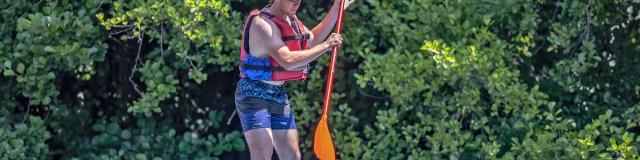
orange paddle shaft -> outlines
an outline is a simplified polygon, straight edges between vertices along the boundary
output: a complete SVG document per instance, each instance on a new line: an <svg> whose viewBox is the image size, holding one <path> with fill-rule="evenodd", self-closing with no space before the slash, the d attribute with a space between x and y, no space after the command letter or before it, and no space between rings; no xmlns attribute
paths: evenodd
<svg viewBox="0 0 640 160"><path fill-rule="evenodd" d="M339 52L339 47L337 46L332 49L332 51L330 63L327 82L326 85L325 96L322 115L323 114L324 115L328 114L332 90L332 86L334 77L334 71L336 63L336 59ZM344 4L344 0L341 0L337 23L336 33L339 34L341 33Z"/></svg>
<svg viewBox="0 0 640 160"><path fill-rule="evenodd" d="M328 75L328 79L326 84L325 97L324 101L323 110L320 120L317 125L314 135L314 142L313 149L316 157L322 160L335 160L335 151L330 133L327 122L328 120L328 114L334 76L334 72L336 61L337 56L339 51L339 47L335 46L332 51L331 58ZM340 5L337 23L336 33L341 34L343 12L344 8L344 0L341 0Z"/></svg>

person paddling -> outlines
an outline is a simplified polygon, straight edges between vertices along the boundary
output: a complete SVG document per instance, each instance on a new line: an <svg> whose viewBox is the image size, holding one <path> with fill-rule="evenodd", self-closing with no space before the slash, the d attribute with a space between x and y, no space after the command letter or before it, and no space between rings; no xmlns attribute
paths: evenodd
<svg viewBox="0 0 640 160"><path fill-rule="evenodd" d="M311 29L305 27L295 15L302 0L274 0L261 10L253 10L248 16L244 26L242 39L240 59L240 79L237 84L235 96L236 109L240 118L245 139L248 144L251 159L271 159L274 147L279 159L300 159L301 155L298 145L298 136L294 116L291 111L285 87L283 86L286 81L303 80L307 78L309 63L334 47L342 44L343 39L341 35L334 33L330 34L337 20L340 5L339 0L335 0L329 12L319 24ZM345 9L356 0L345 0Z"/></svg>

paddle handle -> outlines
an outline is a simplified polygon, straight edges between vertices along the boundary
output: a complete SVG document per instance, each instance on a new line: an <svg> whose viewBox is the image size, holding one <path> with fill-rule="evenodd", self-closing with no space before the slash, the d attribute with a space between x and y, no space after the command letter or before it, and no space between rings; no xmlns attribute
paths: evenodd
<svg viewBox="0 0 640 160"><path fill-rule="evenodd" d="M329 110L331 95L332 91L332 87L334 76L334 71L336 63L336 59L339 52L339 47L335 46L332 50L331 58L330 63L328 74L327 82L326 83L325 96L322 115L327 115ZM341 33L342 23L342 19L344 11L344 6L345 2L344 0L340 0L339 12L338 16L337 23L336 33L339 34Z"/></svg>

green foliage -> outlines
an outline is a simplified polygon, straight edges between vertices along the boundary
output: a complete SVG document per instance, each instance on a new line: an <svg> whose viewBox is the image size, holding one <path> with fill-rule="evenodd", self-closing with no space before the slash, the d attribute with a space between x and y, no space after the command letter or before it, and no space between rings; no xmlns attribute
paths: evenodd
<svg viewBox="0 0 640 160"><path fill-rule="evenodd" d="M358 0L344 17L345 42L338 60L329 121L339 159L640 159L640 130L640 50L640 1L464 0L412 0L400 1ZM184 0L150 1L141 0L29 1L4 0L0 5L0 102L0 157L17 159L249 159L238 120L235 116L226 124L234 109L233 96L235 87L241 31L244 18L250 10L264 6L268 2L260 0ZM310 159L312 129L320 114L329 56L321 56L306 81L287 83L291 105L297 121L303 159ZM328 1L303 1L297 15L310 28L320 22L332 3Z"/></svg>
<svg viewBox="0 0 640 160"><path fill-rule="evenodd" d="M209 159L219 157L224 153L244 150L245 144L239 131L212 131L205 132L192 129L184 129L184 124L177 122L167 122L160 126L132 126L124 121L117 121L118 117L128 117L120 108L133 113L142 113L149 117L161 111L162 101L168 99L177 104L184 95L176 95L177 89L185 89L187 84L180 71L188 72L188 77L199 84L207 80L207 74L202 70L209 64L235 63L235 56L228 52L235 47L225 48L220 46L239 46L238 35L229 36L222 34L234 31L235 23L239 24L239 13L229 11L228 2L218 1L186 1L154 2L153 6L141 1L112 1L108 0L66 1L41 1L35 2L7 1L0 4L3 21L0 25L1 40L0 53L2 91L1 112L8 122L20 121L12 113L34 114L53 119L47 123L55 135L48 145L59 146L53 148L53 152L33 152L35 159L64 155L64 157L119 159L124 158L143 159L160 157L164 159ZM112 66L105 66L103 61L119 61L118 48L128 48L128 39L138 40L139 44L135 44L134 58ZM13 149L5 148L11 156L20 159L29 158L29 152L13 142L22 140L15 137L8 137ZM148 53L143 46L144 41L157 39L158 48ZM134 90L124 92L111 90L108 86L115 84L119 87L136 86ZM179 114L171 117L176 118L192 119L189 110L179 110ZM111 67L126 65L128 72L120 73ZM117 82L118 76L109 74L127 75L129 81ZM222 127L219 121L205 121L217 127ZM101 125L111 127L104 130L92 130L77 127L99 129ZM46 138L34 137L34 141L44 144ZM115 47L111 46L107 55L107 44L121 44ZM224 112L220 112L213 117L222 118ZM186 102L196 103L187 95ZM97 86L101 87L90 89L81 86ZM229 70L234 67L224 67L217 70ZM111 133L119 128L126 128L117 133ZM125 62L136 62L132 66ZM108 121L100 117L111 117ZM39 132L27 131L33 135ZM192 135L207 134L201 137Z"/></svg>
<svg viewBox="0 0 640 160"><path fill-rule="evenodd" d="M630 158L638 154L636 140L632 146L633 136L627 134L638 122L621 123L619 117L611 117L614 121L601 120L597 122L610 128L589 129L585 123L607 110L607 106L618 106L615 113L622 113L637 101L638 94L626 91L615 91L635 98L624 100L611 97L611 91L591 93L587 96L575 95L575 88L584 87L580 81L603 83L583 76L590 71L612 67L598 64L598 53L619 52L605 48L596 48L598 36L604 37L609 35L594 35L592 28L602 28L611 27L595 21L593 16L615 11L605 8L607 4L622 8L637 7L638 3L616 2L620 4L567 1L558 3L543 1L418 1L388 2L368 1L373 8L362 8L361 10L373 13L373 19L380 23L365 26L382 26L395 29L386 33L384 28L374 31L363 31L363 33L380 33L384 40L378 44L390 44L382 54L365 54L361 73L356 75L360 87L370 88L388 93L391 97L389 109L380 109L375 123L365 129L365 139L370 140L365 148L372 148L363 154L364 159L417 159L423 157L434 159L468 158L473 159L572 159L577 157L575 150L589 151L596 154L581 154L582 159L616 157ZM598 133L599 138L593 139L601 147L585 149L578 133ZM625 85L637 86L636 77L617 74L613 77L623 78ZM404 47L420 39L428 40L420 47ZM588 97L604 93L607 97L604 101ZM637 62L639 58L617 59L631 64ZM628 143L614 143L619 141L625 137ZM577 108L586 108L577 113ZM416 17L412 13L426 16ZM619 18L628 18L621 14ZM401 14L394 9L408 14ZM623 71L610 70L614 73Z"/></svg>
<svg viewBox="0 0 640 160"><path fill-rule="evenodd" d="M141 80L145 82L146 86L146 92L142 93L141 97L133 106L128 109L129 112L140 113L145 113L148 117L152 112L160 112L161 110L159 107L159 102L169 97L171 94L176 92L176 86L179 82L174 77L174 75L171 75L172 71L170 68L165 66L163 62L158 62L151 64L148 61L145 66L138 71L141 73Z"/></svg>
<svg viewBox="0 0 640 160"><path fill-rule="evenodd" d="M240 151L245 150L245 145L240 131L234 131L226 133L220 132L202 132L197 130L180 132L173 128L170 128L172 122L165 120L159 121L155 119L141 117L130 120L135 121L135 125L126 128L122 124L127 124L117 118L113 117L108 120L100 119L91 125L90 130L96 134L91 137L75 139L69 143L73 149L64 156L68 158L72 157L82 159L187 159L217 159L221 154L235 150ZM211 111L209 119L200 119L200 124L214 130L219 129L220 122L217 118L223 115L217 115L220 111Z"/></svg>
<svg viewBox="0 0 640 160"><path fill-rule="evenodd" d="M44 122L40 118L36 117L30 116L26 124L24 123L18 123L11 125L7 123L6 119L0 117L0 156L4 159L44 159L48 157L49 151L49 146L44 142L51 137L50 133L46 129Z"/></svg>
<svg viewBox="0 0 640 160"><path fill-rule="evenodd" d="M3 22L0 32L1 35L13 35L11 36L2 36L0 52L0 60L3 65L3 76L14 80L17 94L31 99L29 103L36 105L48 105L55 102L59 92L54 83L56 77L56 72L69 71L80 75L89 73L94 61L99 61L104 59L107 47L105 43L100 40L101 36L100 28L92 18L98 3L94 1L76 2L61 1L40 3L35 8L31 3L20 1L8 1L1 5L3 9L0 16L5 20L11 19L11 21Z"/></svg>
<svg viewBox="0 0 640 160"><path fill-rule="evenodd" d="M118 36L122 40L137 38L141 46L146 34L156 41L160 48L147 55L143 64L139 57L141 53L138 53L134 67L140 65L140 69L133 68L133 72L141 72L140 80L145 83L145 89L140 94L140 99L134 102L128 112L143 113L148 116L152 113L159 113L161 109L158 104L175 94L177 85L179 81L173 78L178 72L184 71L188 72L188 77L199 84L207 79L207 74L202 71L208 64L219 64L222 71L229 71L236 62L236 56L232 54L233 47L223 48L223 46L239 46L238 35L227 35L234 32L236 26L240 24L239 13L229 11L228 2L220 0L178 0L149 2L145 1L127 1L117 0L110 4L112 8L107 12L95 14L100 24L110 31L112 36ZM115 34L124 32L127 34Z"/></svg>

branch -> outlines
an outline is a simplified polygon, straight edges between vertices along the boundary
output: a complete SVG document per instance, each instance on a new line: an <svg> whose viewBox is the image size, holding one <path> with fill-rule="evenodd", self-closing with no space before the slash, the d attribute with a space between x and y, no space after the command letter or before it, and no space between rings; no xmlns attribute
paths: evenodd
<svg viewBox="0 0 640 160"><path fill-rule="evenodd" d="M188 60L190 65L192 68L193 69L194 69L195 71L196 67L193 62L192 57L193 56L186 55L186 59ZM196 53L195 52L196 56L199 52L197 43L195 47Z"/></svg>
<svg viewBox="0 0 640 160"><path fill-rule="evenodd" d="M134 25L112 25L109 27L116 28L127 28L134 27Z"/></svg>
<svg viewBox="0 0 640 160"><path fill-rule="evenodd" d="M143 41L142 40L144 37L144 30L143 28L140 32L140 33L138 36L138 44L139 42L138 51L135 60L134 59L135 63L134 66L129 77L129 81L132 85L133 86L135 91L140 95L141 95L141 91L139 90L138 86L133 80L136 70L140 62L142 62L140 58L141 49Z"/></svg>
<svg viewBox="0 0 640 160"><path fill-rule="evenodd" d="M101 0L99 3L99 5L94 11L94 13L98 11L101 7L104 1L105 0Z"/></svg>
<svg viewBox="0 0 640 160"><path fill-rule="evenodd" d="M51 112L51 108L47 107L47 111L48 110L44 120L45 125L46 123L47 122Z"/></svg>
<svg viewBox="0 0 640 160"><path fill-rule="evenodd" d="M575 47L574 47L570 50L569 54L573 53L577 48L579 48L582 42L589 37L591 28L592 21L591 18L591 11L593 3L593 0L590 0L588 4L588 6L586 10L585 9L586 15L586 24L585 28L581 34L578 40L576 43Z"/></svg>
<svg viewBox="0 0 640 160"><path fill-rule="evenodd" d="M32 102L32 98L30 96L29 101L27 107L27 111L21 122L22 123L24 123L29 115L30 111L30 107Z"/></svg>
<svg viewBox="0 0 640 160"><path fill-rule="evenodd" d="M196 67L193 62L193 60L191 60L191 56L187 56L187 58L185 58L189 61L190 65L192 68L193 69L194 69L195 71Z"/></svg>
<svg viewBox="0 0 640 160"><path fill-rule="evenodd" d="M161 28L160 41L161 55L161 59L163 59L164 54L163 43L164 26L164 24L163 26L164 22L159 23L161 24Z"/></svg>
<svg viewBox="0 0 640 160"><path fill-rule="evenodd" d="M383 96L378 96L372 95L365 93L362 89L358 89L360 93L361 94L366 97L367 97L375 99L386 100L391 98L391 97L387 95Z"/></svg>
<svg viewBox="0 0 640 160"><path fill-rule="evenodd" d="M550 22L549 20L549 26L554 22L557 17L557 12L559 7L557 6L556 6L553 13L553 17L552 18ZM545 39L542 45L539 46L533 53L537 55L540 51L548 42L548 41L549 40Z"/></svg>
<svg viewBox="0 0 640 160"><path fill-rule="evenodd" d="M230 125L231 121L235 115L237 111L238 110L234 110L232 114L229 118L226 124L229 125Z"/></svg>
<svg viewBox="0 0 640 160"><path fill-rule="evenodd" d="M112 33L109 34L111 35L117 35L127 31L129 31L134 27L130 27L123 29L123 30Z"/></svg>

